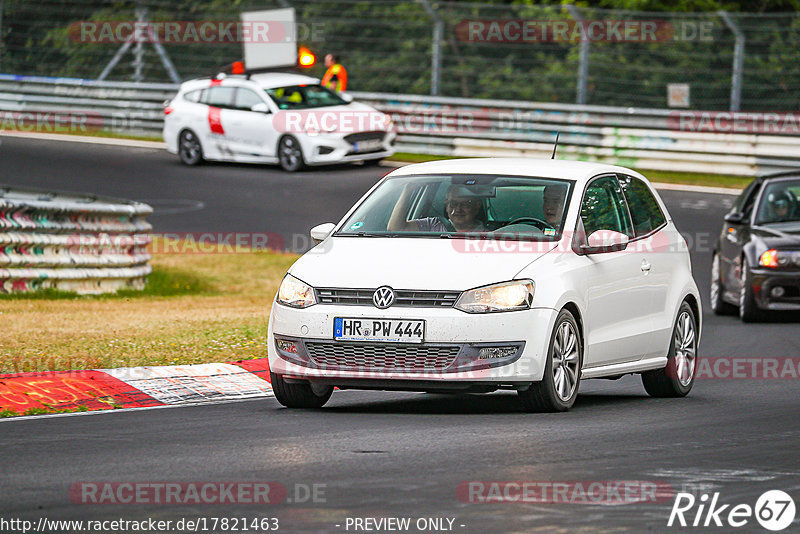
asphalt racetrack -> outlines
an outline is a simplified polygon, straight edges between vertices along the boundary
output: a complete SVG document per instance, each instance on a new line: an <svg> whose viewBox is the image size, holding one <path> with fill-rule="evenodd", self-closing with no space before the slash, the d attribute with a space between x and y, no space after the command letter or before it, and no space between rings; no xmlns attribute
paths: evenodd
<svg viewBox="0 0 800 534"><path fill-rule="evenodd" d="M615 381L584 381L574 410L563 415L522 413L514 394L448 396L408 393L337 391L325 409L314 411L285 410L273 399L223 404L0 421L0 507L4 518L92 519L279 518L279 532L321 532L390 531L359 529L355 518L411 518L410 532L662 532L733 531L732 527L667 528L675 492L718 495L720 504L753 506L766 490L782 490L797 498L800 494L800 382L797 377L782 379L701 379L686 399L654 399L647 396L637 375ZM302 238L315 223L336 221L388 168L352 166L316 169L291 175L269 166L215 165L187 169L164 151L2 137L0 148L0 183L111 195L153 203L155 232L275 232L302 245ZM674 220L690 241L695 275L704 297L704 327L700 357L750 358L797 357L800 349L796 316L745 326L737 318L712 316L708 302L710 247L732 197L727 195L663 191ZM82 481L131 482L272 481L288 489L287 500L272 505L99 505L77 504L70 500L69 487ZM476 502L463 491L464 484L503 481L604 483L623 480L654 482L667 491L659 498L633 504L569 502ZM753 518L737 532L765 532ZM423 523L425 530L416 529L420 518L442 518L441 523ZM691 522L697 506L685 515ZM786 532L797 531L798 519Z"/></svg>

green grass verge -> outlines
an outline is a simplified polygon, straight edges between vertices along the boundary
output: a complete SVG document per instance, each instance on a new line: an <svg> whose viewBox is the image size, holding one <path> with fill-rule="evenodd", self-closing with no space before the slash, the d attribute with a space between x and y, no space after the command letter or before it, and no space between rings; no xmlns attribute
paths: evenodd
<svg viewBox="0 0 800 534"><path fill-rule="evenodd" d="M146 286L143 290L123 289L113 293L107 293L96 295L80 295L72 292L48 288L27 293L0 293L0 301L5 300L98 300L158 297L170 297L184 295L213 295L218 293L208 281L192 273L178 269L155 266L151 274L147 278Z"/></svg>
<svg viewBox="0 0 800 534"><path fill-rule="evenodd" d="M86 131L67 131L61 132L57 131L49 132L39 132L42 133L63 134L64 135L86 137L93 137L117 139L121 139L156 142L163 142L163 137L160 135L133 135L104 130L88 130Z"/></svg>
<svg viewBox="0 0 800 534"><path fill-rule="evenodd" d="M23 416L56 414L67 413L84 412L89 411L88 407L84 405L80 405L74 408L58 409L43 407L31 408L21 413L19 413L13 410L5 409L0 410L0 418L6 418Z"/></svg>
<svg viewBox="0 0 800 534"><path fill-rule="evenodd" d="M51 290L0 296L0 373L95 369L150 365L172 365L222 362L265 357L267 317L280 281L297 256L288 254L241 249L234 253L201 254L174 252L154 254L151 263L153 270L143 291L125 290L112 294L79 296L68 292ZM156 250L192 250L191 247L164 247Z"/></svg>

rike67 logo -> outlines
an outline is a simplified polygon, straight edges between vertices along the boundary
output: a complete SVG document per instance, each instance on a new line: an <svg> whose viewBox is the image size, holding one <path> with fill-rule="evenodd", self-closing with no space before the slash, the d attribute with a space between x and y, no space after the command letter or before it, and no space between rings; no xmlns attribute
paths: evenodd
<svg viewBox="0 0 800 534"><path fill-rule="evenodd" d="M789 527L794 522L796 510L795 504L791 496L781 490L771 490L762 494L757 500L754 507L744 503L733 505L719 503L720 492L716 492L710 496L704 493L697 497L691 493L681 492L677 493L668 521L667 526L694 527L720 527L739 528L748 525L755 519L761 527L771 531L781 531Z"/></svg>

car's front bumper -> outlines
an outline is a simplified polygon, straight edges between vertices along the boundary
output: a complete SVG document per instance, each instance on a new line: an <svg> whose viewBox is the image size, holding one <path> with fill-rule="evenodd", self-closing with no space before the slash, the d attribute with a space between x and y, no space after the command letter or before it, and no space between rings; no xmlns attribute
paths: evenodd
<svg viewBox="0 0 800 534"><path fill-rule="evenodd" d="M268 329L268 351L270 368L274 373L295 378L310 379L339 380L343 386L357 381L361 387L371 384L383 390L381 384L388 381L398 386L403 382L515 383L534 382L542 379L550 335L557 314L556 310L545 308L493 314L468 314L455 309L413 308L394 307L384 310L363 306L317 305L304 309L294 309L274 303ZM333 341L334 317L377 319L421 319L426 321L425 338L423 344L389 344L381 342L357 342ZM411 365L377 368L362 358L367 351L358 351L365 345L384 353L396 349L406 354L406 362L415 355L450 347L454 354L452 364L434 369ZM348 354L350 365L331 365L309 355L309 343L316 344L316 350L323 346L328 350L341 349ZM518 346L519 351L509 358L481 360L478 356L481 348ZM277 341L296 341L297 354L289 354L277 348Z"/></svg>
<svg viewBox="0 0 800 534"><path fill-rule="evenodd" d="M800 271L783 271L759 268L751 271L751 283L757 304L761 309L777 311L800 311ZM773 296L773 288L781 286L784 290L784 296Z"/></svg>
<svg viewBox="0 0 800 534"><path fill-rule="evenodd" d="M305 162L309 165L321 165L352 162L385 158L394 154L394 144L396 137L395 132L387 132L380 147L368 152L357 152L353 144L344 139L341 134L298 135L302 147Z"/></svg>

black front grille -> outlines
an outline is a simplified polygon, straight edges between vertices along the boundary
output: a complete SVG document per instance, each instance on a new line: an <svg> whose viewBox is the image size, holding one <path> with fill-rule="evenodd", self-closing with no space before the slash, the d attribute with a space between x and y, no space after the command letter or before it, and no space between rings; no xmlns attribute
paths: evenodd
<svg viewBox="0 0 800 534"><path fill-rule="evenodd" d="M396 299L392 306L405 307L424 307L447 308L452 307L461 293L454 291L403 290L402 290L395 290ZM326 304L359 305L366 305L373 306L372 297L376 289L349 289L321 288L316 291L320 302Z"/></svg>
<svg viewBox="0 0 800 534"><path fill-rule="evenodd" d="M369 132L361 132L350 134L344 137L344 139L351 144L358 142L373 140L378 140L383 141L386 132L380 131L371 131Z"/></svg>
<svg viewBox="0 0 800 534"><path fill-rule="evenodd" d="M313 362L320 367L344 370L442 371L451 365L458 355L460 349L460 345L441 345L437 346L423 345L375 343L311 342L305 342L306 349Z"/></svg>

